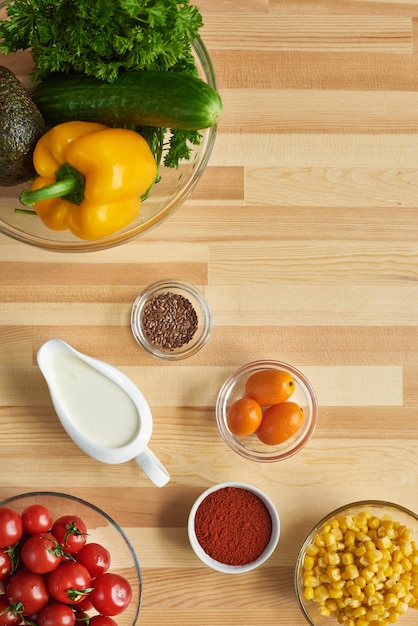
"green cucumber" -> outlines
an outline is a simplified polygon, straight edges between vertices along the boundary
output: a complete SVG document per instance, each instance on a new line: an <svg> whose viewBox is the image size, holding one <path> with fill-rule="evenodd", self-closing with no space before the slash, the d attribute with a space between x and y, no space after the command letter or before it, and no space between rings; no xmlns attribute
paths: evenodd
<svg viewBox="0 0 418 626"><path fill-rule="evenodd" d="M81 73L67 74L57 74L37 84L30 96L39 109L47 125L54 125L70 120L93 121L112 126L148 126L160 128L191 130L198 130L216 125L221 117L222 103L219 93L209 85L200 79L189 74L177 72L144 70L121 73L113 83L104 82Z"/></svg>

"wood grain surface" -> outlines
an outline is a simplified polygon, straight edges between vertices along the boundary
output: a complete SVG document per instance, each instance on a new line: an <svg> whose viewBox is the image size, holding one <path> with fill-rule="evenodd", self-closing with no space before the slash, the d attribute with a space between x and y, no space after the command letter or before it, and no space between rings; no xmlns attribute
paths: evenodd
<svg viewBox="0 0 418 626"><path fill-rule="evenodd" d="M0 237L0 498L29 490L54 489L78 495L106 510L125 528L137 551L143 574L143 602L138 625L304 626L293 588L294 563L301 543L314 523L339 505L362 499L385 499L418 511L418 4L410 0L197 0L205 21L202 34L214 64L225 109L209 166L189 200L161 226L134 242L103 252L69 255L43 251ZM60 337L80 350L121 368L142 390L153 409L154 427L151 446L172 474L170 483L161 490L153 486L133 462L118 466L104 466L84 455L66 436L55 415L35 358L39 346L51 337ZM217 431L214 406L222 382L236 367L257 359L277 359L295 365L308 375L317 391L320 407L319 424L312 440L301 453L279 464L258 464L239 457L226 446ZM221 575L204 568L188 544L186 525L192 502L206 487L228 480L244 480L264 490L278 507L283 530L277 551L262 568L242 576ZM164 278L180 278L202 288L213 310L214 328L207 346L192 359L167 365L141 352L130 331L130 311L137 294L149 283ZM418 623L415 612L399 621L404 626Z"/></svg>

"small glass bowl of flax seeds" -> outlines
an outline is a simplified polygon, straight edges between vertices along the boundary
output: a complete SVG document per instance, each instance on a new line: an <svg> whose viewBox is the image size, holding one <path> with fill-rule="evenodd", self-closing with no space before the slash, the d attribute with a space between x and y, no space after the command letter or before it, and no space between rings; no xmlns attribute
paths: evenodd
<svg viewBox="0 0 418 626"><path fill-rule="evenodd" d="M165 360L178 360L192 356L204 346L210 334L212 326L212 317L211 310L203 294L191 284L178 280L165 280L151 284L139 295L134 303L131 314L131 327L134 336L139 345L145 349L148 353Z"/></svg>

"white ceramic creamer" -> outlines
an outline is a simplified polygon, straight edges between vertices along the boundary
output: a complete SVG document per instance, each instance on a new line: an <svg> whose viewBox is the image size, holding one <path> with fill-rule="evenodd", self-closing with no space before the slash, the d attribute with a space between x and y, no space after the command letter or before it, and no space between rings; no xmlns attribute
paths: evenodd
<svg viewBox="0 0 418 626"><path fill-rule="evenodd" d="M158 486L163 486L168 482L170 477L167 471L148 446L152 431L152 413L143 395L130 379L118 369L104 362L80 353L60 339L52 339L43 344L37 354L38 365L47 383L54 408L66 432L83 451L95 459L104 463L115 464L135 459L148 477Z"/></svg>

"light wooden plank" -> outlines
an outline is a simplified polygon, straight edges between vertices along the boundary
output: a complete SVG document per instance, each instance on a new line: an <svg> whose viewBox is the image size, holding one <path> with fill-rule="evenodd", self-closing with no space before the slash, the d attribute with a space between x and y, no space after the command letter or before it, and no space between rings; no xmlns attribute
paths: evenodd
<svg viewBox="0 0 418 626"><path fill-rule="evenodd" d="M328 15L277 15L273 12L269 15L260 15L257 19L257 28L254 28L254 19L252 14L224 14L221 21L218 15L208 13L201 34L210 49L235 50L283 50L308 51L317 50L329 52L338 51L364 51L400 53L412 52L412 23L410 18L387 16L378 17L374 16Z"/></svg>

